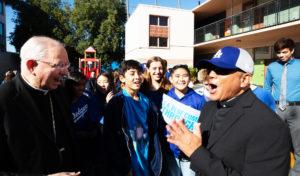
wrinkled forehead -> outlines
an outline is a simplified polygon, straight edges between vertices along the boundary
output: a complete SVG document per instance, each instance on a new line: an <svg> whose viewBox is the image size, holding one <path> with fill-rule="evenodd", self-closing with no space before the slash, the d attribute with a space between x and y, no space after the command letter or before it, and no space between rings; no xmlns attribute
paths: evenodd
<svg viewBox="0 0 300 176"><path fill-rule="evenodd" d="M69 62L68 57L67 51L66 51L64 47L60 45L55 45L57 46L52 46L47 48L46 51L46 55L44 60L46 61L53 62L60 62L65 63Z"/></svg>

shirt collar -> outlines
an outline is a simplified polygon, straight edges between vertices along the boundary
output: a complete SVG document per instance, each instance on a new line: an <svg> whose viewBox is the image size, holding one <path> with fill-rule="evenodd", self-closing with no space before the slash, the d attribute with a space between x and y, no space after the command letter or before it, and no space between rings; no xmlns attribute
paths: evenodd
<svg viewBox="0 0 300 176"><path fill-rule="evenodd" d="M292 63L296 60L295 59L293 56L292 59L287 62L287 65L292 64L294 64ZM280 59L279 62L280 63L283 65L286 63L284 61L283 63Z"/></svg>
<svg viewBox="0 0 300 176"><path fill-rule="evenodd" d="M24 78L22 74L20 74L22 79L24 80L26 84L35 90L39 91L43 93L45 96L47 94L49 90L45 90L43 89L37 88L33 86Z"/></svg>
<svg viewBox="0 0 300 176"><path fill-rule="evenodd" d="M238 98L239 97L234 97L228 100L226 100L219 102L220 107L223 108L227 108L231 107L237 102Z"/></svg>

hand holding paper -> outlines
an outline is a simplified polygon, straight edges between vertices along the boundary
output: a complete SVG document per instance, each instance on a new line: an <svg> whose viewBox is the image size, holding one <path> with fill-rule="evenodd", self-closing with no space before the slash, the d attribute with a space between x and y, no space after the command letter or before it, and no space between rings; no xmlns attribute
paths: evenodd
<svg viewBox="0 0 300 176"><path fill-rule="evenodd" d="M167 141L179 147L181 151L185 153L186 156L190 157L195 150L202 145L202 138L200 126L200 123L194 123L194 131L192 132L187 128L184 122L184 119L181 118L180 120L174 120L166 126L167 130L167 131L171 134L167 135Z"/></svg>

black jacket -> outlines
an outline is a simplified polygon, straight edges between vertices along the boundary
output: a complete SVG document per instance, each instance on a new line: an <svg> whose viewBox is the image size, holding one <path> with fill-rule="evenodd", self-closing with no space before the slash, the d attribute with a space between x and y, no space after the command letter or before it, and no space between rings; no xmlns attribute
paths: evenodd
<svg viewBox="0 0 300 176"><path fill-rule="evenodd" d="M71 112L66 99L64 99L64 92L59 88L50 92L54 106L55 113L60 114L56 117L61 117L56 122L56 127L61 130L59 134L57 134L57 140L61 141L68 146L64 149L61 149L54 140L53 124L45 119L51 115L42 110L47 109L48 108L42 107L42 102L36 99L35 94L33 94L36 90L27 85L20 75L17 75L14 79L5 84L0 87L0 171L17 173L38 174L49 174L64 171L77 171L78 162L77 157L77 149L74 135L74 131ZM66 150L68 156L64 155ZM60 149L65 151L59 151Z"/></svg>
<svg viewBox="0 0 300 176"><path fill-rule="evenodd" d="M213 123L213 119L217 110L217 102L209 102L204 105L200 117L203 145L196 150L191 156L191 168L195 171L197 175L206 176L287 176L289 171L290 163L290 154L291 140L289 130L287 126L279 117L276 113L275 113L255 96L250 89L241 95L230 111L226 114L224 119L218 129L213 136L211 135Z"/></svg>
<svg viewBox="0 0 300 176"><path fill-rule="evenodd" d="M107 106L104 118L104 138L105 152L107 157L108 165L114 170L122 174L126 174L130 171L131 167L131 163L130 150L128 146L128 137L125 132L125 129L127 125L124 109L124 96L121 90L110 101ZM158 128L157 109L150 102L150 109L148 113L147 119L149 139L149 164L151 170L155 176L159 175L161 171L162 160L161 151L158 134Z"/></svg>

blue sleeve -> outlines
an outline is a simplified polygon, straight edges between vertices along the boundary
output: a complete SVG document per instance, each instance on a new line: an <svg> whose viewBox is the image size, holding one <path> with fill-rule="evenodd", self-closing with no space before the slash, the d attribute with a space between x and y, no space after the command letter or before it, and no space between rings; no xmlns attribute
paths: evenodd
<svg viewBox="0 0 300 176"><path fill-rule="evenodd" d="M272 75L270 69L270 65L267 69L265 80L264 87L264 89L270 93L272 93L272 83L273 85L272 80Z"/></svg>
<svg viewBox="0 0 300 176"><path fill-rule="evenodd" d="M267 91L259 87L258 87L254 89L253 92L256 96L259 99L268 106L275 112L276 112L276 106L275 101L273 97L270 92Z"/></svg>
<svg viewBox="0 0 300 176"><path fill-rule="evenodd" d="M267 105L275 112L277 112L276 107L275 101L272 95L268 92L266 92L265 96L266 102L267 100Z"/></svg>

